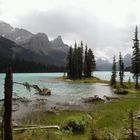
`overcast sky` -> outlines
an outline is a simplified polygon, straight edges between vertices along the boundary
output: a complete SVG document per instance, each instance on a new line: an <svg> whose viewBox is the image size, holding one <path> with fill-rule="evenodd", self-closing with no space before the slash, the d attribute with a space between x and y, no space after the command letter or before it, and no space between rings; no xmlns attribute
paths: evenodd
<svg viewBox="0 0 140 140"><path fill-rule="evenodd" d="M52 39L60 35L62 36L64 42L69 45L73 45L75 40L78 42L82 39L89 47L93 48L97 57L102 56L102 57L111 58L114 54L118 55L120 51L124 54L131 53L132 49L132 40L134 33L135 25L138 25L138 29L140 26L140 0L0 0L0 19L11 24L12 26L17 27L24 28L34 33L40 32L44 32Z"/></svg>

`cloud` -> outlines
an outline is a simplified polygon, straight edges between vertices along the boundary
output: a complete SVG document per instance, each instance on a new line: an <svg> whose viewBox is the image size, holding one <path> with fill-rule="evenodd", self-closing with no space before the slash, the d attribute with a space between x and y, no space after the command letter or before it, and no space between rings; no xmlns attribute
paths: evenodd
<svg viewBox="0 0 140 140"><path fill-rule="evenodd" d="M114 54L118 55L120 51L124 54L131 51L133 34L135 26L140 24L140 20L139 16L140 12L139 7L140 2L137 0L105 0L73 0L69 1L61 0L27 0L14 0L10 1L8 0L4 0L1 7L3 15L2 18L16 27L24 28L34 33L41 32L45 32L50 38L54 38L59 35L61 35L64 41L70 45L73 45L76 39L78 43L82 39L87 45L95 50L95 55L99 56L103 56L108 58L112 58ZM8 6L9 10L6 10Z"/></svg>
<svg viewBox="0 0 140 140"><path fill-rule="evenodd" d="M89 12L85 10L81 11L77 9L72 11L69 9L54 9L56 10L44 11L33 11L23 16L17 17L17 21L19 22L15 23L16 26L20 25L20 27L25 28L35 33L38 32L45 32L50 38L54 38L59 35L61 35L64 40L64 42L69 43L69 45L73 45L73 44L76 39L78 41L83 40L86 44L87 42L88 46L94 49L96 54L103 55L108 58L112 58L114 54L118 55L118 54L121 50L125 55L125 53L130 52L132 44L131 45L133 34L134 26L132 25L126 27L122 27L120 28L113 25L100 20L96 15L88 13ZM102 51L102 53L99 52Z"/></svg>

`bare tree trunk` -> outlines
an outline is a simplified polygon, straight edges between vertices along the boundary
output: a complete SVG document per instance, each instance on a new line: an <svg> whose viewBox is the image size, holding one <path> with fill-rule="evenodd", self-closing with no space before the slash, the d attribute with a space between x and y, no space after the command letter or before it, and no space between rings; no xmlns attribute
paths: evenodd
<svg viewBox="0 0 140 140"><path fill-rule="evenodd" d="M6 74L5 81L5 86L4 84L5 88L4 95L5 95L4 106L5 111L4 112L4 140L13 140L12 129L12 98L13 82L12 71L10 66L9 66Z"/></svg>

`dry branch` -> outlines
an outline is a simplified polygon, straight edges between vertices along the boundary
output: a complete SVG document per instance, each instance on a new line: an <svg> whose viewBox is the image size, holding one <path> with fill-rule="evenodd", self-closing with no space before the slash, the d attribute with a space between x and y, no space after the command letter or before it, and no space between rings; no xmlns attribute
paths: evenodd
<svg viewBox="0 0 140 140"><path fill-rule="evenodd" d="M22 131L27 130L40 129L55 129L59 130L60 128L60 126L56 125L46 126L38 125L40 126L36 125L32 125L34 126L29 127L15 128L12 130L17 131Z"/></svg>

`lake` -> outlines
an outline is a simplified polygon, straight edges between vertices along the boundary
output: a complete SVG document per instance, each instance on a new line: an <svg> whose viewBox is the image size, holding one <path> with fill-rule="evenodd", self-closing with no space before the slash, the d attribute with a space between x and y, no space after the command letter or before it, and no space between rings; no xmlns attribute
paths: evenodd
<svg viewBox="0 0 140 140"><path fill-rule="evenodd" d="M101 84L97 83L96 84L88 83L69 83L58 80L57 78L63 76L63 73L31 73L25 74L21 73L19 74L13 74L13 77L14 81L21 82L27 82L31 84L36 84L43 88L43 87L47 87L48 88L52 91L52 95L50 97L46 97L50 100L58 102L60 101L63 102L70 102L72 103L73 101L81 99L81 97L87 97L95 95L99 95L101 97L105 96L103 95L113 96L112 89L111 91L110 87L105 84ZM37 95L34 95L35 91L36 90L32 89L31 92L27 91L22 85L15 85L14 83L14 87L13 92L23 97L31 98L32 99L37 98ZM93 75L103 80L110 80L111 74L111 72L101 71L97 71L93 73ZM5 74L0 74L0 98L3 98L4 80ZM132 77L132 74L128 72L126 72L125 75L125 81L128 81L129 77Z"/></svg>
<svg viewBox="0 0 140 140"><path fill-rule="evenodd" d="M20 82L27 82L31 84L36 84L41 88L45 87L50 89L52 93L51 96L42 96L34 94L36 92L33 88L30 93L26 88L21 85L18 85L14 84L13 93L21 97L25 97L32 101L31 102L27 104L17 102L18 105L12 107L19 111L14 112L14 118L18 120L19 119L28 112L29 112L40 109L43 110L50 109L54 107L61 109L68 109L68 110L72 109L85 110L85 111L90 108L92 108L92 105L86 104L84 103L82 98L93 97L91 96L97 95L102 98L103 98L104 95L109 96L116 96L112 91L112 90L109 85L102 83L104 84L98 83L72 83L64 82L58 79L58 77L62 77L64 73L30 73L26 74L20 73L15 73L17 74L13 74L13 81ZM93 73L93 75L103 80L110 80L111 74L111 72L99 71L97 71ZM5 74L0 74L0 98L2 99L4 95L4 82ZM133 77L131 76L133 75L126 71L125 76L125 81L128 81L129 77ZM42 101L44 102L39 102Z"/></svg>

